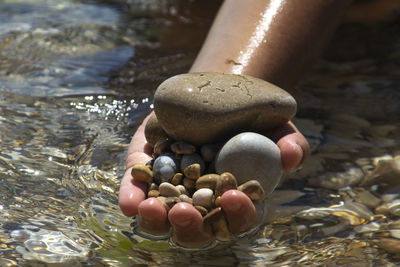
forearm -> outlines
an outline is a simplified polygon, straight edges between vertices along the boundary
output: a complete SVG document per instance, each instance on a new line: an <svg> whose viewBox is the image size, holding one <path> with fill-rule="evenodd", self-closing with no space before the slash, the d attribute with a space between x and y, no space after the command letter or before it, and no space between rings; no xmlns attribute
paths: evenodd
<svg viewBox="0 0 400 267"><path fill-rule="evenodd" d="M351 0L256 0L252 1L226 0L221 7L204 44L190 71L190 72L209 71L240 74L245 74L261 78L288 89L296 82L323 48L335 30Z"/></svg>

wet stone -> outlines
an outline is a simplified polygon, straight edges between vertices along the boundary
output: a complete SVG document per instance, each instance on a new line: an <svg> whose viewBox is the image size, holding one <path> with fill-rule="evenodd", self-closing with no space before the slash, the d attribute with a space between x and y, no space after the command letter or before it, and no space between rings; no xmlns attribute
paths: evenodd
<svg viewBox="0 0 400 267"><path fill-rule="evenodd" d="M183 155L182 157L180 166L181 170L184 170L189 166L196 163L200 165L200 175L204 172L205 168L205 164L203 160L199 154L195 153L188 155Z"/></svg>
<svg viewBox="0 0 400 267"><path fill-rule="evenodd" d="M215 190L216 185L219 178L219 175L217 174L206 174L197 179L196 184L196 189L207 188L212 189L210 190Z"/></svg>
<svg viewBox="0 0 400 267"><path fill-rule="evenodd" d="M175 174L171 180L171 182L172 184L177 186L178 185L182 182L183 176L183 174L181 173L175 173Z"/></svg>
<svg viewBox="0 0 400 267"><path fill-rule="evenodd" d="M208 211L207 209L201 206L197 205L195 205L194 208L200 212L200 213L203 217L207 215Z"/></svg>
<svg viewBox="0 0 400 267"><path fill-rule="evenodd" d="M171 146L171 149L174 153L179 154L189 155L195 152L196 151L196 147L186 142L182 141L176 141L178 142L174 142Z"/></svg>
<svg viewBox="0 0 400 267"><path fill-rule="evenodd" d="M378 246L388 252L392 254L400 255L400 240L389 238L380 238L377 243Z"/></svg>
<svg viewBox="0 0 400 267"><path fill-rule="evenodd" d="M230 240L230 232L228 228L228 224L224 216L222 216L213 223L212 224L212 229L215 235L217 240L224 242L226 242Z"/></svg>
<svg viewBox="0 0 400 267"><path fill-rule="evenodd" d="M223 216L223 211L221 207L217 207L209 212L208 213L203 219L203 223L206 224L211 224L217 221L217 220Z"/></svg>
<svg viewBox="0 0 400 267"><path fill-rule="evenodd" d="M215 189L215 196L220 196L225 192L232 189L237 189L237 182L234 176L230 173L226 172L227 173L222 173L217 181Z"/></svg>
<svg viewBox="0 0 400 267"><path fill-rule="evenodd" d="M191 190L195 189L196 182L193 180L186 178L183 179L183 184L186 189Z"/></svg>
<svg viewBox="0 0 400 267"><path fill-rule="evenodd" d="M178 186L174 186L180 191L181 196L183 194L189 196L189 192L187 190L184 185L176 185Z"/></svg>
<svg viewBox="0 0 400 267"><path fill-rule="evenodd" d="M211 189L205 188L203 188L198 190L192 195L193 205L195 205L202 206L208 209L212 208L212 207L214 203L214 193Z"/></svg>
<svg viewBox="0 0 400 267"><path fill-rule="evenodd" d="M151 190L158 190L158 185L154 183L151 183L148 190L150 191Z"/></svg>
<svg viewBox="0 0 400 267"><path fill-rule="evenodd" d="M256 180L251 180L243 184L238 187L238 190L243 192L244 193L253 201L263 201L265 197L264 189L263 188L260 183Z"/></svg>
<svg viewBox="0 0 400 267"><path fill-rule="evenodd" d="M196 163L190 165L183 170L183 172L185 176L186 177L193 180L197 180L200 176L201 172L200 168L200 164Z"/></svg>
<svg viewBox="0 0 400 267"><path fill-rule="evenodd" d="M162 126L159 123L157 118L155 114L153 114L150 118L146 124L145 129L145 136L148 143L154 147L157 142L164 139L167 139L168 137L167 133L163 130Z"/></svg>
<svg viewBox="0 0 400 267"><path fill-rule="evenodd" d="M169 183L165 182L160 184L159 189L160 195L166 197L179 197L181 194L181 192L173 185Z"/></svg>
<svg viewBox="0 0 400 267"><path fill-rule="evenodd" d="M177 171L177 166L175 158L173 154L163 154L158 157L155 161L153 167L153 176L162 182L169 182L173 177Z"/></svg>
<svg viewBox="0 0 400 267"><path fill-rule="evenodd" d="M131 172L132 176L135 181L143 182L147 183L151 183L153 179L153 173L151 169L147 166L142 164L138 164L134 166L133 165Z"/></svg>
<svg viewBox="0 0 400 267"><path fill-rule="evenodd" d="M179 197L180 201L185 202L191 204L193 203L191 198L188 196L184 194L181 194Z"/></svg>
<svg viewBox="0 0 400 267"><path fill-rule="evenodd" d="M163 140L159 140L154 146L154 150L153 148L154 153L158 154L159 155L163 154L170 151L171 140L169 139L161 139Z"/></svg>
<svg viewBox="0 0 400 267"><path fill-rule="evenodd" d="M202 146L201 145L200 151L202 158L207 162L212 162L215 158L219 151L222 146L217 144L206 144Z"/></svg>
<svg viewBox="0 0 400 267"><path fill-rule="evenodd" d="M217 207L220 207L221 205L221 196L217 196L215 199L214 205Z"/></svg>
<svg viewBox="0 0 400 267"><path fill-rule="evenodd" d="M160 192L157 190L150 190L147 195L149 199L150 198L152 197L156 197L160 196Z"/></svg>

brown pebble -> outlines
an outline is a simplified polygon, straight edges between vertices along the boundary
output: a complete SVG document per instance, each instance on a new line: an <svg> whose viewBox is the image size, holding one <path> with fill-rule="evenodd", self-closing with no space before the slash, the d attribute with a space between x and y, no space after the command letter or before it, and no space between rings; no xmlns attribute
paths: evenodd
<svg viewBox="0 0 400 267"><path fill-rule="evenodd" d="M197 210L198 210L203 217L207 215L208 211L207 209L201 206L197 205L193 207Z"/></svg>
<svg viewBox="0 0 400 267"><path fill-rule="evenodd" d="M159 140L154 146L154 153L158 154L160 155L165 153L169 151L170 150L171 140L169 139L161 139L163 140Z"/></svg>
<svg viewBox="0 0 400 267"><path fill-rule="evenodd" d="M174 142L171 146L171 149L174 153L179 154L189 155L195 152L196 151L196 147L184 141L176 141L178 142Z"/></svg>
<svg viewBox="0 0 400 267"><path fill-rule="evenodd" d="M208 188L212 190L215 190L216 185L219 178L219 175L217 174L206 174L197 179L196 182L196 188L197 190L203 188Z"/></svg>
<svg viewBox="0 0 400 267"><path fill-rule="evenodd" d="M241 185L237 188L238 190L243 192L244 193L253 201L263 201L265 197L264 189L263 188L260 183L256 180L250 180Z"/></svg>
<svg viewBox="0 0 400 267"><path fill-rule="evenodd" d="M215 198L215 203L213 204L217 207L220 207L221 205L220 201L221 203L221 196L219 196Z"/></svg>
<svg viewBox="0 0 400 267"><path fill-rule="evenodd" d="M171 180L171 182L172 184L177 186L178 185L180 184L183 178L183 174L181 173L175 173L175 174Z"/></svg>
<svg viewBox="0 0 400 267"><path fill-rule="evenodd" d="M145 165L148 167L149 167L150 170L152 170L154 163L154 159L152 159L148 161Z"/></svg>
<svg viewBox="0 0 400 267"><path fill-rule="evenodd" d="M221 207L217 207L209 212L203 219L203 223L207 224L211 224L215 222L221 217L223 216L223 211Z"/></svg>
<svg viewBox="0 0 400 267"><path fill-rule="evenodd" d="M147 122L145 128L145 136L148 143L153 146L160 140L165 139L168 137L167 133L165 132L159 123L157 118L155 114L153 114Z"/></svg>
<svg viewBox="0 0 400 267"><path fill-rule="evenodd" d="M132 176L135 181L138 181L147 183L151 183L153 179L153 173L148 166L142 164L138 164L134 166L133 165L131 172Z"/></svg>
<svg viewBox="0 0 400 267"><path fill-rule="evenodd" d="M151 190L158 190L158 185L154 183L151 183L148 190L150 191Z"/></svg>
<svg viewBox="0 0 400 267"><path fill-rule="evenodd" d="M197 180L200 176L201 172L201 169L200 164L196 163L194 163L185 168L183 172L185 176L186 177L193 180Z"/></svg>
<svg viewBox="0 0 400 267"><path fill-rule="evenodd" d="M227 222L224 216L221 216L220 218L213 223L212 224L212 228L214 233L217 240L225 242L230 240L230 233L229 231Z"/></svg>
<svg viewBox="0 0 400 267"><path fill-rule="evenodd" d="M380 238L377 244L379 247L392 254L400 255L400 240L389 238Z"/></svg>
<svg viewBox="0 0 400 267"><path fill-rule="evenodd" d="M387 203L386 203L384 204L383 204L379 206L378 205L375 209L375 213L377 214L388 215L390 214L390 210Z"/></svg>
<svg viewBox="0 0 400 267"><path fill-rule="evenodd" d="M157 190L150 190L147 195L148 198L155 197L156 197L160 196L160 192Z"/></svg>
<svg viewBox="0 0 400 267"><path fill-rule="evenodd" d="M179 199L183 202L185 202L191 204L193 203L192 200L193 199L188 196L184 194L183 194L179 196Z"/></svg>
<svg viewBox="0 0 400 267"><path fill-rule="evenodd" d="M232 189L237 189L237 182L235 178L231 173L227 172L223 173L222 173L217 181L215 189L215 196L220 196L225 192Z"/></svg>
<svg viewBox="0 0 400 267"><path fill-rule="evenodd" d="M195 184L196 184L194 180L189 179L185 177L183 180L183 185L187 188L185 189L191 190L195 188Z"/></svg>
<svg viewBox="0 0 400 267"><path fill-rule="evenodd" d="M168 211L176 204L180 202L180 199L177 197L168 197L165 202L166 206L168 206L167 212Z"/></svg>
<svg viewBox="0 0 400 267"><path fill-rule="evenodd" d="M162 182L159 187L159 191L161 196L170 197L179 197L180 193L179 189L178 189L173 185L167 182Z"/></svg>

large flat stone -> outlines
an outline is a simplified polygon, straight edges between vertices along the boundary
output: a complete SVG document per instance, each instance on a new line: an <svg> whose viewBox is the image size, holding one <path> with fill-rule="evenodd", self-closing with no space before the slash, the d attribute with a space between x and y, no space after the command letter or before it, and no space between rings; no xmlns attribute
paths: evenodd
<svg viewBox="0 0 400 267"><path fill-rule="evenodd" d="M281 125L288 121L295 115L297 106L293 97L281 88L262 80L248 76L216 73L193 73L178 75L168 79L161 84L156 91L154 101L155 112L161 126L169 136L176 140L181 140L198 145L225 140L240 132L249 131L261 132Z"/></svg>

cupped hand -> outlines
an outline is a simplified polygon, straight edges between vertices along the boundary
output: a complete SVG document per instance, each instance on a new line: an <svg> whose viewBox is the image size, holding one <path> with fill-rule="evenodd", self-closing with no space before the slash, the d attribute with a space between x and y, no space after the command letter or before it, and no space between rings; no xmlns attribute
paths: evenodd
<svg viewBox="0 0 400 267"><path fill-rule="evenodd" d="M206 246L216 239L209 224L203 224L203 219L201 215L192 205L182 202L175 204L168 213L159 199L153 198L146 199L147 185L133 180L131 174L131 168L137 164L144 164L153 158L150 157L152 149L146 141L144 133L145 126L151 115L149 115L138 129L133 137L128 149L126 164L127 169L121 182L119 196L119 204L122 211L126 216L133 216L138 215L138 220L139 226L143 231L156 236L165 235L169 233L171 226L174 241L179 244L188 247L201 247ZM221 196L221 206L225 214L228 224L230 232L234 235L239 235L252 229L260 223L263 211L262 205L253 202L243 193L237 190L229 190ZM286 171L294 171L300 168L309 155L309 147L308 143L304 137L291 122L266 134L276 142L281 151L282 165Z"/></svg>

